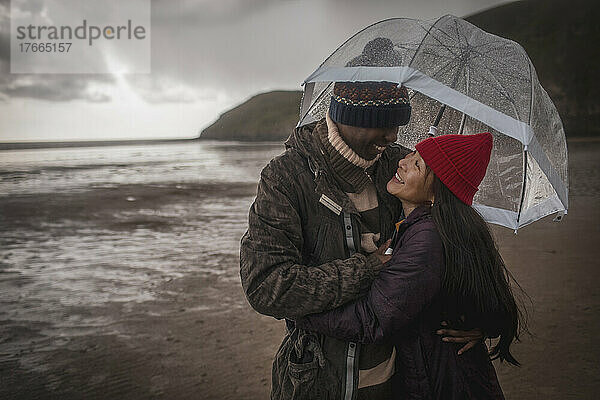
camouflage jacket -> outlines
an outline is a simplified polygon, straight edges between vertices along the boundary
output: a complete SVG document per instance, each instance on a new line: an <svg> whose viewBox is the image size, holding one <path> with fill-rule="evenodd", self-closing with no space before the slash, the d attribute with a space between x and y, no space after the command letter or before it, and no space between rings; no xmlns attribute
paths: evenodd
<svg viewBox="0 0 600 400"><path fill-rule="evenodd" d="M360 355L360 345L296 329L292 321L298 317L335 308L366 293L375 277L383 266L374 254L366 255L360 250L359 214L346 194L341 190L336 182L318 139L313 133L316 122L295 130L286 141L286 151L271 161L262 171L256 198L249 212L249 228L241 240L240 259L241 281L249 303L258 313L286 319L288 330L273 362L271 399L355 399L358 380L358 359ZM395 172L398 161L409 151L398 145L391 145L382 154L379 160L367 171L376 186L378 195L381 239L379 245L392 235L396 221L400 218L402 210L400 202L386 191L386 184Z"/></svg>

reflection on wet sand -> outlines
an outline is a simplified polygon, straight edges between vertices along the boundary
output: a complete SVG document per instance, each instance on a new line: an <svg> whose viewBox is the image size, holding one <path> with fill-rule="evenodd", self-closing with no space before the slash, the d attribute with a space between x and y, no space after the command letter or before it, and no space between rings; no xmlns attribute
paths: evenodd
<svg viewBox="0 0 600 400"><path fill-rule="evenodd" d="M166 390L176 384L179 398L196 395L202 379L198 367L204 364L198 351L204 341L222 334L218 324L208 331L196 331L209 318L219 318L245 306L243 297L239 297L237 263L239 239L244 232L247 211L255 192L259 171L266 161L281 150L281 145L260 145L191 143L162 146L36 150L5 152L0 165L0 375L2 379L0 398L148 398L174 392Z"/></svg>

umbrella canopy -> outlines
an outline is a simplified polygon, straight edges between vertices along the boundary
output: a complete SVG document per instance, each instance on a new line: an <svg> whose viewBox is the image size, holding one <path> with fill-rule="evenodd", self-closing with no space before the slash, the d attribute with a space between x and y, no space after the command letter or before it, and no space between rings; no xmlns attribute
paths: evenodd
<svg viewBox="0 0 600 400"><path fill-rule="evenodd" d="M555 212L564 215L568 207L567 147L562 123L554 105L540 84L533 65L523 48L516 42L490 34L462 19L447 14L434 22L400 18L385 20L369 26L349 39L324 61L305 81L299 126L321 119L327 112L334 82L349 81L390 81L406 86L411 92L412 117L410 124L400 127L398 143L410 148L428 135L430 125L436 124L439 134L492 132L495 146L487 173L474 200L474 206L488 222L516 229ZM372 45L391 41L392 47Z"/></svg>

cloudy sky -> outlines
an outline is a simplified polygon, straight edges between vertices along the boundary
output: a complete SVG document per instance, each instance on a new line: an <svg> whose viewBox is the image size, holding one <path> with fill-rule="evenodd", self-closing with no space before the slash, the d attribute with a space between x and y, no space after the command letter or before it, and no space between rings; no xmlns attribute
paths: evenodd
<svg viewBox="0 0 600 400"><path fill-rule="evenodd" d="M194 137L205 127L218 118L219 114L259 93L276 89L301 90L301 82L338 46L357 31L379 20L392 17L431 19L446 14L464 16L507 2L503 0L195 0L153 0L151 4L151 74L10 74L10 0L0 0L0 141L47 141ZM13 7L20 7L24 11L44 16L53 2L41 0L13 0ZM98 11L109 4L97 0Z"/></svg>

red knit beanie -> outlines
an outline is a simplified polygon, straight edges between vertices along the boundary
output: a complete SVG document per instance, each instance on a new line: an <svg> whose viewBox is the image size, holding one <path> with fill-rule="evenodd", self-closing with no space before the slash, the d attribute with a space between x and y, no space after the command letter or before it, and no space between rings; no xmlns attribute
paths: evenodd
<svg viewBox="0 0 600 400"><path fill-rule="evenodd" d="M472 135L458 135L454 134L428 138L417 144L416 148L426 164L447 187L462 201L468 205L472 204L473 197L485 175L490 158L493 142L492 135L488 132Z"/></svg>

